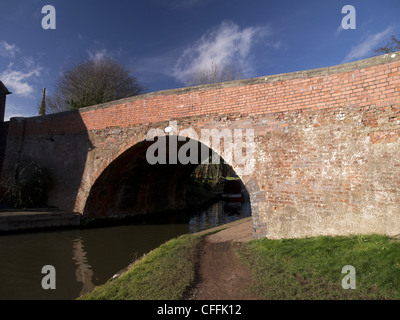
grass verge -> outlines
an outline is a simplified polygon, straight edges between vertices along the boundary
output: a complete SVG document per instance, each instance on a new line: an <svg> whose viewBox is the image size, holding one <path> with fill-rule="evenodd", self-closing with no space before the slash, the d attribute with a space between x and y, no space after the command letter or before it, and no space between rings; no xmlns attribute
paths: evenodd
<svg viewBox="0 0 400 320"><path fill-rule="evenodd" d="M178 300L183 299L186 291L194 281L195 277L195 268L192 257L194 249L201 237L193 235L184 235L171 240L150 252L137 262L125 273L120 277L101 286L97 287L91 292L79 298L81 300Z"/></svg>
<svg viewBox="0 0 400 320"><path fill-rule="evenodd" d="M304 239L293 239L273 240L263 239L250 241L238 247L236 252L244 264L250 267L253 273L253 280L251 291L261 299L281 299L285 300L294 299L314 300L335 299L391 299L396 300L400 299L400 242L385 236L374 235L366 236L334 237L323 236ZM356 288L345 290L342 286L342 280L347 274L342 272L342 268L347 265L354 266L356 273Z"/></svg>

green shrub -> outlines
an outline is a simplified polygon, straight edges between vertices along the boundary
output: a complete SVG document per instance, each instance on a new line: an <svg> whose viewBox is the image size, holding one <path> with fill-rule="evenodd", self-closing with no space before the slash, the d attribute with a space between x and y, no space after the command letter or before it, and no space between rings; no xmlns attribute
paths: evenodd
<svg viewBox="0 0 400 320"><path fill-rule="evenodd" d="M17 208L27 208L47 206L47 201L53 182L51 171L34 163L30 163L21 169L17 169L16 177L8 179L3 185L4 193L4 197L0 202L7 206Z"/></svg>

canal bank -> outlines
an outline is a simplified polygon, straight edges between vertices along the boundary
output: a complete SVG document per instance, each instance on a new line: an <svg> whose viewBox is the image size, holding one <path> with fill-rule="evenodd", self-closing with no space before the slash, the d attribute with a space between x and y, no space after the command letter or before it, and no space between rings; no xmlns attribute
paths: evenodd
<svg viewBox="0 0 400 320"><path fill-rule="evenodd" d="M187 212L171 212L167 215L158 215L158 219L151 219L138 223L126 223L118 225L92 228L75 227L69 228L49 228L32 232L23 231L5 233L0 236L0 251L5 259L0 259L0 299L24 300L28 299L43 300L59 299L66 300L74 299L88 292L95 286L99 286L105 283L116 274L144 255L170 240L185 234L193 234L232 222L247 217L251 216L250 205L247 201L239 208L231 208L221 200L205 210L197 210L191 209ZM57 285L57 290L44 290L40 284L44 276L41 272L44 265L52 265L56 269Z"/></svg>
<svg viewBox="0 0 400 320"><path fill-rule="evenodd" d="M215 301L264 300L398 300L400 296L400 281L398 276L400 249L399 236L391 237L375 234L340 236L319 236L315 237L277 240L265 238L251 241L252 225L251 216L225 225L198 233L188 234L172 239L151 251L133 263L124 273L101 285L79 298L83 300L207 300ZM354 273L352 277L343 276L344 267L357 268L357 276L362 275L360 282ZM353 290L348 290L353 283Z"/></svg>
<svg viewBox="0 0 400 320"><path fill-rule="evenodd" d="M255 299L256 297L248 293L251 278L251 274L247 267L242 266L234 253L233 243L240 242L249 242L252 238L252 217L245 217L226 224L173 238L150 251L116 274L111 279L78 298L85 300L190 300L226 299L243 300Z"/></svg>
<svg viewBox="0 0 400 320"><path fill-rule="evenodd" d="M186 206L180 209L168 210L143 214L117 214L104 217L86 218L79 213L75 212L67 212L53 208L12 209L10 208L0 208L0 234L48 230L66 228L87 228L109 226L113 226L122 224L141 223L145 220L159 220L160 216L169 216L172 211L172 214L179 211L183 212L204 210L221 200L222 192L218 187L213 190L205 190L202 186L194 185L188 185L187 199Z"/></svg>
<svg viewBox="0 0 400 320"><path fill-rule="evenodd" d="M79 227L81 222L81 215L77 213L59 211L57 210L35 209L30 210L4 210L0 211L0 233L20 232L34 230L40 230L52 228Z"/></svg>

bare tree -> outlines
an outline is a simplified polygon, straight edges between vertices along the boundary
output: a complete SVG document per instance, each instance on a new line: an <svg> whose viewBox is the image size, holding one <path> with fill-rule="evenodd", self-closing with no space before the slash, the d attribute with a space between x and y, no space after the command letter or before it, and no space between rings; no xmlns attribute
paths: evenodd
<svg viewBox="0 0 400 320"><path fill-rule="evenodd" d="M190 76L186 80L186 86L191 86L208 84L217 83L236 80L243 78L242 77L240 69L233 64L218 64L212 61L210 67L201 68L197 70Z"/></svg>
<svg viewBox="0 0 400 320"><path fill-rule="evenodd" d="M186 86L202 85L242 79L242 74L240 70L236 65L229 63L223 64L219 64L212 61L211 66L198 69L190 76L186 80ZM221 158L221 164L212 164L211 161L207 164L201 164L197 167L192 175L192 177L203 182L210 182L213 184L217 183L221 177L228 174L230 166L226 164L224 160Z"/></svg>
<svg viewBox="0 0 400 320"><path fill-rule="evenodd" d="M145 91L144 87L138 82L137 78L131 75L129 70L110 58L106 58L81 62L72 68L64 72L58 79L53 96L46 96L46 105L49 112L54 113L103 103L140 94Z"/></svg>
<svg viewBox="0 0 400 320"><path fill-rule="evenodd" d="M392 34L391 41L384 46L385 47L380 47L376 49L375 48L375 53L378 54L385 54L393 52L398 51L400 50L400 39L398 39L393 35Z"/></svg>

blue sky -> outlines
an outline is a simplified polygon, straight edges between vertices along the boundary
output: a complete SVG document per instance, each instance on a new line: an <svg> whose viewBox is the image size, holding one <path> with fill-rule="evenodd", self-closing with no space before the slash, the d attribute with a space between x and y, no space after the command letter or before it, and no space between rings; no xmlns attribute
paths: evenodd
<svg viewBox="0 0 400 320"><path fill-rule="evenodd" d="M249 78L329 66L362 59L372 56L374 48L385 45L392 35L400 36L400 0L373 1L369 0L317 0L313 1L279 0L152 0L141 1L115 0L45 0L0 0L0 79L13 94L7 96L6 120L14 116L37 116L43 86L51 94L57 79L62 72L72 66L76 61L110 56L128 68L147 88L147 92L183 87L185 78L195 69L203 67L211 61L237 64L241 68L245 78ZM46 5L52 5L56 10L56 29L43 30L41 8ZM344 5L353 5L356 10L356 29L341 29L342 20L346 15L341 12Z"/></svg>

